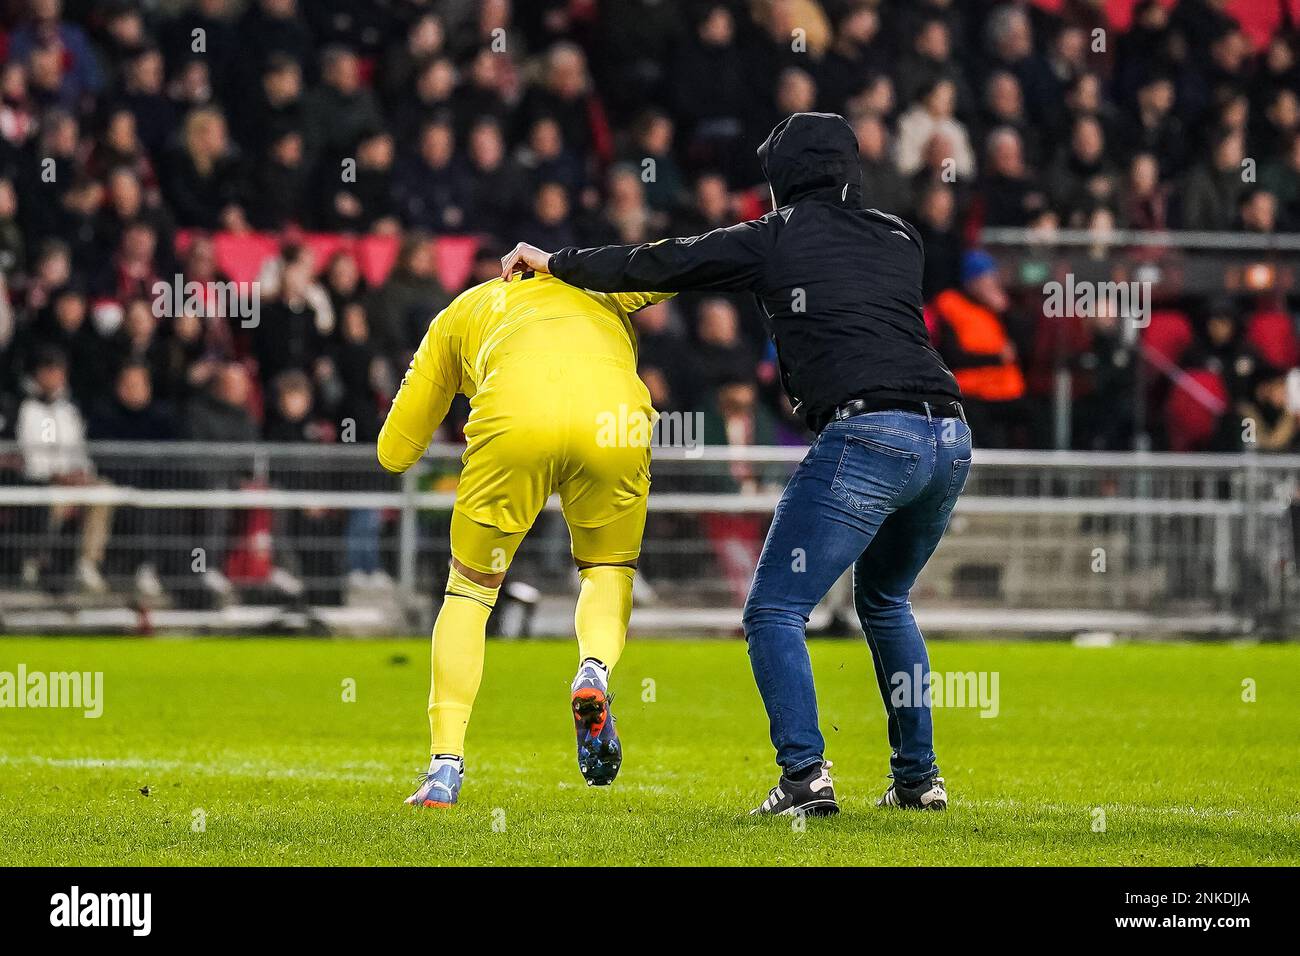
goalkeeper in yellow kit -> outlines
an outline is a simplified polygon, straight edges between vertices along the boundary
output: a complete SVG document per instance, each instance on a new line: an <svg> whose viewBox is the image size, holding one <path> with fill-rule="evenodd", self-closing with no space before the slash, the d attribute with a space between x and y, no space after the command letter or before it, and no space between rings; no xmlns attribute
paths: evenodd
<svg viewBox="0 0 1300 956"><path fill-rule="evenodd" d="M572 287L548 275L527 274L519 281L492 280L463 292L433 320L410 365L377 441L378 460L389 471L402 472L419 460L457 393L466 394L472 408L465 430L467 444L451 522L451 565L445 598L434 625L429 710L433 757L419 789L406 802L420 807L455 805L464 776L464 738L482 673L486 624L511 561L552 491L559 494L581 580L575 616L580 665L571 689L580 769L590 786L611 784L621 764L621 749L609 710L608 679L624 645L631 608L632 584L645 523L653 413L647 389L636 374L636 344L629 313L670 296L656 293L595 293ZM642 424L611 435L610 420Z"/></svg>

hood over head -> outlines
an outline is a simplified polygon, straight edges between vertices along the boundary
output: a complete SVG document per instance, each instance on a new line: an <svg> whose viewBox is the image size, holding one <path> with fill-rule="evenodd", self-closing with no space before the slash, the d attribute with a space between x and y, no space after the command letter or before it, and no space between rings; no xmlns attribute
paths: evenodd
<svg viewBox="0 0 1300 956"><path fill-rule="evenodd" d="M852 129L844 117L833 113L795 113L778 123L757 151L761 166L772 189L778 207L821 194L817 197L861 204L861 169L859 159L859 145Z"/></svg>

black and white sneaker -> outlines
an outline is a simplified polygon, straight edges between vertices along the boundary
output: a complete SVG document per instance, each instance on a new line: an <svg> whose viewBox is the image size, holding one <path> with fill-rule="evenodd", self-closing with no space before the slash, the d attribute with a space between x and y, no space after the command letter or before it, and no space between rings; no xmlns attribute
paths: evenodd
<svg viewBox="0 0 1300 956"><path fill-rule="evenodd" d="M936 774L912 786L903 785L896 782L891 784L884 794L877 802L877 807L894 807L899 808L941 811L946 809L948 800L943 778Z"/></svg>
<svg viewBox="0 0 1300 956"><path fill-rule="evenodd" d="M783 815L830 816L839 812L829 771L833 763L825 761L818 770L800 780L792 780L783 774L778 783L770 792L764 803L751 811L749 815Z"/></svg>

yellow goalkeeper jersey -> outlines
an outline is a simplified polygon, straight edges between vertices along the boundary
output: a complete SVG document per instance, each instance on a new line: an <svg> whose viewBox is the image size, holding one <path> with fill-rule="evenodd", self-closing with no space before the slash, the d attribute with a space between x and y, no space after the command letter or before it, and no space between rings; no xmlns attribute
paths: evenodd
<svg viewBox="0 0 1300 956"><path fill-rule="evenodd" d="M512 355L521 353L566 354L578 361L589 355L622 360L635 369L636 341L629 314L649 304L669 299L673 293L599 293L578 289L548 275L538 274L508 282L496 278L464 291L433 319L413 358L382 429L377 447L379 462L389 471L403 472L421 457L457 393L465 394L471 403L489 376Z"/></svg>

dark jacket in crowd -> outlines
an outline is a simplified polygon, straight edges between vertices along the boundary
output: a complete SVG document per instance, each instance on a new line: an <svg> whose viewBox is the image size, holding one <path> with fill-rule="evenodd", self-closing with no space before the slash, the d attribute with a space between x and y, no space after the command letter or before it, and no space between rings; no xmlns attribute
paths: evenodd
<svg viewBox="0 0 1300 956"><path fill-rule="evenodd" d="M779 123L758 152L779 208L763 217L698 236L642 245L560 250L550 260L551 273L573 285L604 291L749 290L757 297L775 343L785 389L808 421L855 397L947 403L961 398L955 379L931 345L922 316L923 249L918 231L905 221L879 211L860 209L860 174L857 139L844 119L836 114L801 113Z"/></svg>

